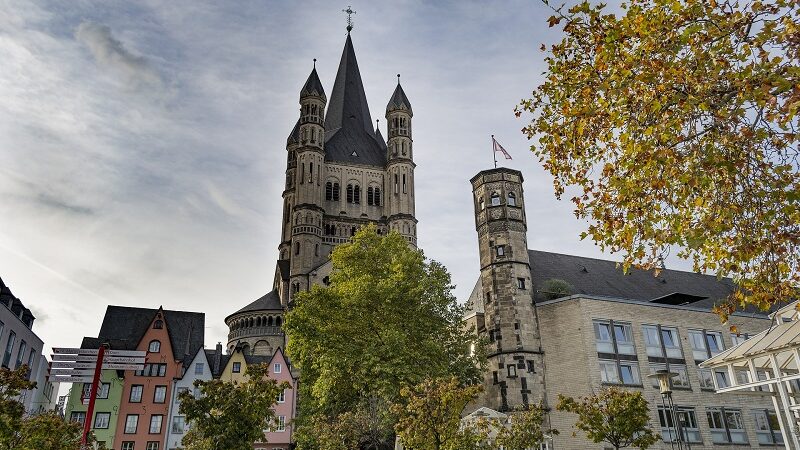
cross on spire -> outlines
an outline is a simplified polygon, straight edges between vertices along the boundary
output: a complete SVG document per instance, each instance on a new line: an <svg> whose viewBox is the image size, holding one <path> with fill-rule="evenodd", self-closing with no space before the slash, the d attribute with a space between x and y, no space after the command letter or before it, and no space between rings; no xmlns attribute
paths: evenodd
<svg viewBox="0 0 800 450"><path fill-rule="evenodd" d="M341 11L346 13L347 15L347 25L346 30L347 28L348 34L353 28L352 14L356 14L356 11L352 10L351 6L348 6L348 8Z"/></svg>

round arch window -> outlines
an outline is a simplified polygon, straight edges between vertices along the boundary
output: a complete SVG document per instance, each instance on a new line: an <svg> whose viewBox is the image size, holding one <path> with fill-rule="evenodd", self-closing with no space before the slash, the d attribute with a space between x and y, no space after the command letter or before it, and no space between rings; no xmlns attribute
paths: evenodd
<svg viewBox="0 0 800 450"><path fill-rule="evenodd" d="M154 340L149 343L148 351L152 353L158 353L160 350L160 341L156 340Z"/></svg>

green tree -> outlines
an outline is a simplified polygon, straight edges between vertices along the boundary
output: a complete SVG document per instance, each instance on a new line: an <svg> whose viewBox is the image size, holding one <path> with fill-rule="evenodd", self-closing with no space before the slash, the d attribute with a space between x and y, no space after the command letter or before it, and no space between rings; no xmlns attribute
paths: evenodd
<svg viewBox="0 0 800 450"><path fill-rule="evenodd" d="M800 104L800 42L797 38L800 4L795 0L752 1L683 0L634 0L624 3L620 15L605 12L605 5L584 1L565 11L559 7L549 21L551 27L563 22L564 38L549 49L544 83L516 108L516 114L532 113L532 121L522 131L537 142L531 149L553 176L557 198L570 191L577 218L590 222L582 237L590 237L605 250L624 252L624 267L657 268L662 257L676 247L678 256L693 261L694 269L732 277L741 288L717 309L724 319L738 306L752 304L764 308L796 297L800 280L800 174L798 170L798 108Z"/></svg>
<svg viewBox="0 0 800 450"><path fill-rule="evenodd" d="M461 430L461 414L468 403L474 400L482 390L481 385L462 386L456 377L425 380L416 386L401 388L400 401L391 408L398 418L395 428L404 447L410 450L461 450L477 447L486 437L471 429Z"/></svg>
<svg viewBox="0 0 800 450"><path fill-rule="evenodd" d="M287 382L279 384L276 380L268 378L268 368L266 364L248 366L246 371L247 379L242 382L228 382L220 380L195 381L195 386L199 388L202 395L198 398L188 391L180 393L180 410L192 427L183 438L182 443L186 450L252 450L254 441L262 441L264 437L263 430L274 425L276 417L272 407L277 401L280 392L291 387Z"/></svg>
<svg viewBox="0 0 800 450"><path fill-rule="evenodd" d="M49 412L28 417L22 420L18 442L13 448L20 450L79 450L83 427L80 423L67 421L59 415L53 412ZM93 434L89 439L90 443L95 443Z"/></svg>
<svg viewBox="0 0 800 450"><path fill-rule="evenodd" d="M383 409L376 424L382 424L388 432L388 440L379 444L359 444L364 448L392 448L393 422L385 406L398 400L401 385L417 385L426 378L456 375L461 381L478 381L481 375L478 355L470 355L470 346L475 343L474 335L462 327L462 309L454 298L449 274L441 264L425 259L421 251L413 248L398 234L378 235L375 226L368 226L358 232L349 243L337 246L331 255L332 269L329 286L313 286L310 291L297 294L284 324L288 339L287 352L301 372L299 416L296 429L300 448L314 448L321 433L314 424L335 422L341 414L357 411L376 398Z"/></svg>
<svg viewBox="0 0 800 450"><path fill-rule="evenodd" d="M519 410L511 415L510 426L500 428L495 439L495 443L502 446L506 450L526 450L532 448L538 448L541 443L544 442L546 435L554 435L559 433L554 429L544 429L543 425L545 418L545 409L541 406L532 406L527 409Z"/></svg>
<svg viewBox="0 0 800 450"><path fill-rule="evenodd" d="M37 384L28 380L28 367L24 365L15 370L11 370L4 368L0 368L0 449L8 449L13 448L18 443L20 436L19 431L21 427L24 410L22 403L18 400L20 393L24 390L33 389Z"/></svg>
<svg viewBox="0 0 800 450"><path fill-rule="evenodd" d="M661 439L649 426L650 416L647 402L640 392L630 392L613 387L605 389L594 395L576 400L571 397L559 395L558 410L574 413L578 415L575 427L585 432L589 440L596 443L606 442L616 449L631 447L639 448L645 450Z"/></svg>

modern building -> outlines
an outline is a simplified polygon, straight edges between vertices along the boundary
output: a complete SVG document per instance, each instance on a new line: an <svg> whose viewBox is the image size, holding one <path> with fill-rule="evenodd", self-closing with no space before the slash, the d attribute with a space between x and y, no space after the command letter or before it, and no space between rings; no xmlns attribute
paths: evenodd
<svg viewBox="0 0 800 450"><path fill-rule="evenodd" d="M646 375L664 368L678 375L672 380L672 395L677 415L683 423L683 437L693 450L755 448L782 443L775 421L775 409L770 392L761 391L715 394L715 385L726 386L732 384L731 373L699 367L701 362L771 326L769 316L758 311L735 312L726 326L712 310L715 302L728 296L736 288L732 281L702 274L665 269L658 274L632 269L625 274L615 262L528 249L526 238L527 223L520 171L500 168L480 172L472 180L481 274L468 300L466 322L488 341L488 368L484 382L485 393L473 409L484 407L503 413L537 403L549 408L548 425L562 432L547 443L550 449L604 449L604 445L590 443L582 432L572 433L575 415L554 410L559 395L588 396L610 385L642 393L650 404L653 428L661 432L664 441L655 448L670 449L676 436L671 409L665 409L660 391ZM730 334L730 325L735 325L741 334Z"/></svg>
<svg viewBox="0 0 800 450"><path fill-rule="evenodd" d="M98 337L85 337L80 348L95 349L104 344L113 350L134 350L147 352L143 370L135 371L103 370L94 417L86 418L86 408L84 400L88 395L89 383L74 384L70 392L66 415L74 420L91 420L93 429L99 440L105 441L108 448L116 450L161 450L165 448L172 395L175 384L174 380L183 378L184 373L203 346L205 321L204 314L200 313L116 306L111 305L107 309Z"/></svg>
<svg viewBox="0 0 800 450"><path fill-rule="evenodd" d="M58 402L58 395L60 383L50 381L48 375L49 363L46 356L39 354L39 361L35 375L32 375L37 383L33 396L29 411L34 414L57 410Z"/></svg>
<svg viewBox="0 0 800 450"><path fill-rule="evenodd" d="M45 381L39 378L41 366L47 360L42 359L43 341L32 331L35 318L33 314L0 278L0 367L13 370L23 365L28 365L31 381ZM49 390L47 383L39 383L35 389L21 392L20 399L26 412L30 414L35 413L39 410L38 398L43 397L45 388Z"/></svg>

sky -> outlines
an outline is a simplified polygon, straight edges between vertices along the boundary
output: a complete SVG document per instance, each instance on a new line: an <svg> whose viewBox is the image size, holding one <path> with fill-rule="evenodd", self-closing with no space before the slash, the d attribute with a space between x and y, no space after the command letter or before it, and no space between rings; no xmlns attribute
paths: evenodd
<svg viewBox="0 0 800 450"><path fill-rule="evenodd" d="M206 346L227 341L223 318L271 290L279 240L286 139L298 116L298 95L316 57L319 76L330 94L346 35L344 10L349 3L248 1L0 1L0 276L35 315L34 331L45 341L45 349L79 345L83 336L96 336L107 304L206 312ZM381 119L399 73L414 110L418 243L428 257L443 263L452 275L458 300L464 302L480 272L469 178L492 165L492 133L514 158L500 164L524 172L529 248L612 259L578 237L585 225L574 218L571 202L555 200L551 181L529 149L531 144L521 132L527 118L514 116L514 107L541 82L545 55L538 47L558 41L561 29L546 26L551 11L540 1L425 1L355 2L353 41L373 119Z"/></svg>

